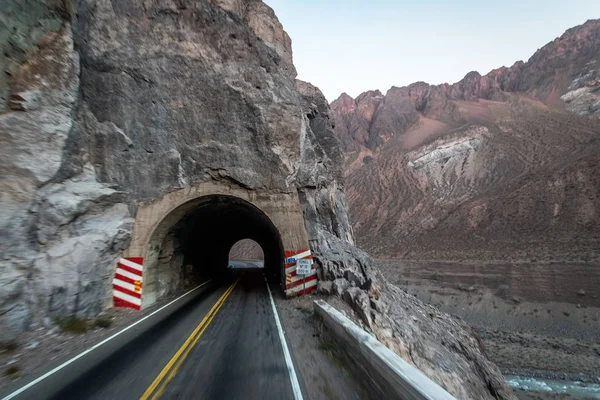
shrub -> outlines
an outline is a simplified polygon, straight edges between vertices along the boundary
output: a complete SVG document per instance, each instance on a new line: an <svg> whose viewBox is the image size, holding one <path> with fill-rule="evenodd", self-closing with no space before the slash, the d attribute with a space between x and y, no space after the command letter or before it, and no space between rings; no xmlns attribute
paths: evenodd
<svg viewBox="0 0 600 400"><path fill-rule="evenodd" d="M54 318L54 321L61 330L63 332L78 334L82 334L87 332L88 328L88 324L86 320L75 316L69 317L58 317Z"/></svg>
<svg viewBox="0 0 600 400"><path fill-rule="evenodd" d="M111 319L102 317L100 317L96 319L94 323L94 326L101 328L109 328L112 324L113 321Z"/></svg>
<svg viewBox="0 0 600 400"><path fill-rule="evenodd" d="M0 351L12 351L17 349L18 347L18 342L14 339L10 339L6 340L0 340Z"/></svg>

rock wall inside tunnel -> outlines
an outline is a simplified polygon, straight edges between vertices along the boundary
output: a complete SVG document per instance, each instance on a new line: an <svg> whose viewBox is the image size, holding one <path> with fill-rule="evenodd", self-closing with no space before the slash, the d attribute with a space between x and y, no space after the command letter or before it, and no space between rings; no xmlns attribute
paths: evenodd
<svg viewBox="0 0 600 400"><path fill-rule="evenodd" d="M229 255L229 260L241 260L260 261L264 261L264 252L262 248L258 243L253 240L249 239L242 239L234 244L230 250Z"/></svg>
<svg viewBox="0 0 600 400"><path fill-rule="evenodd" d="M0 333L20 332L52 315L94 316L110 304L111 282L119 256L143 257L148 279L143 283L145 300L152 301L190 286L197 275L217 273L213 264L226 259L230 246L245 236L258 241L265 251L265 266L275 280L281 279L281 258L275 259L282 250L312 250L324 293L338 293L356 309L367 329L458 397L467 399L508 398L512 396L497 368L490 363L467 325L437 312L440 318L429 318L434 310L384 281L365 253L354 247L342 180L342 158L327 102L316 87L295 79L290 40L271 9L261 1L124 0L32 1L6 0L0 12L0 64L6 68L0 74L0 172L1 213L0 218Z"/></svg>

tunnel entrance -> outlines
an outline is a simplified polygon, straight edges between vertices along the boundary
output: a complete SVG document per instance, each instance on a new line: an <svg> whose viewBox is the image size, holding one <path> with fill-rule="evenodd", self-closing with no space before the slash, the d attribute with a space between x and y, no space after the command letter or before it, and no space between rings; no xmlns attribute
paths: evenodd
<svg viewBox="0 0 600 400"><path fill-rule="evenodd" d="M251 239L242 239L234 244L229 251L229 268L237 268L245 266L256 268L264 268L264 253L262 247L255 241Z"/></svg>
<svg viewBox="0 0 600 400"><path fill-rule="evenodd" d="M228 275L230 250L235 249L234 245L244 239L246 243L250 242L255 243L262 253L262 269L270 282L280 285L283 279L284 257L284 250L279 232L268 216L248 201L230 195L209 195L194 199L169 212L151 236L146 253L144 291L154 298L144 298L144 303L153 302L161 297L188 289L208 279L216 279Z"/></svg>

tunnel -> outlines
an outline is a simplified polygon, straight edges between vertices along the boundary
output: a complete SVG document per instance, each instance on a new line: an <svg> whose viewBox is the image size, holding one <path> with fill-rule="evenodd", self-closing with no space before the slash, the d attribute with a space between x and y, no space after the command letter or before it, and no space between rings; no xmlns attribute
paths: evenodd
<svg viewBox="0 0 600 400"><path fill-rule="evenodd" d="M194 200L171 211L162 221L159 228L155 231L150 242L145 265L148 275L145 292L155 292L156 299L188 289L205 280L224 278L228 273L230 249L242 239L250 239L259 245L264 256L264 267L259 272L263 272L270 282L279 285L283 283L284 251L279 232L270 219L259 208L244 200L233 196L223 195L208 195Z"/></svg>
<svg viewBox="0 0 600 400"><path fill-rule="evenodd" d="M237 242L230 248L229 257L230 261L240 260L255 261L264 263L264 253L261 246L256 242L254 240L245 238Z"/></svg>

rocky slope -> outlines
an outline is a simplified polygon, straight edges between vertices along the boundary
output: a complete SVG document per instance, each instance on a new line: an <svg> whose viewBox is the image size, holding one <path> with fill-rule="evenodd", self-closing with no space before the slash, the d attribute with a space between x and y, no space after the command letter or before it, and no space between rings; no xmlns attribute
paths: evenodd
<svg viewBox="0 0 600 400"><path fill-rule="evenodd" d="M434 86L421 82L404 87L393 87L384 95L378 91L366 92L354 99L344 93L331 104L338 134L345 150L347 192L358 243L378 256L445 260L462 259L598 261L600 244L600 91L600 20L592 20L572 29L539 50L527 61L494 70L484 76L472 71L461 82Z"/></svg>
<svg viewBox="0 0 600 400"><path fill-rule="evenodd" d="M514 398L497 368L487 360L480 344L468 326L444 314L434 320L428 315L436 311L384 281L366 254L354 246L342 183L342 155L327 101L316 87L295 79L290 41L271 9L258 0L138 1L83 0L79 1L9 0L0 12L1 65L7 73L0 73L0 159L2 203L0 221L0 333L20 332L57 315L94 316L109 302L110 282L116 260L127 246L137 205L199 182L218 180L249 190L266 189L276 193L298 192L319 274L359 312L369 330L457 396L464 399Z"/></svg>

